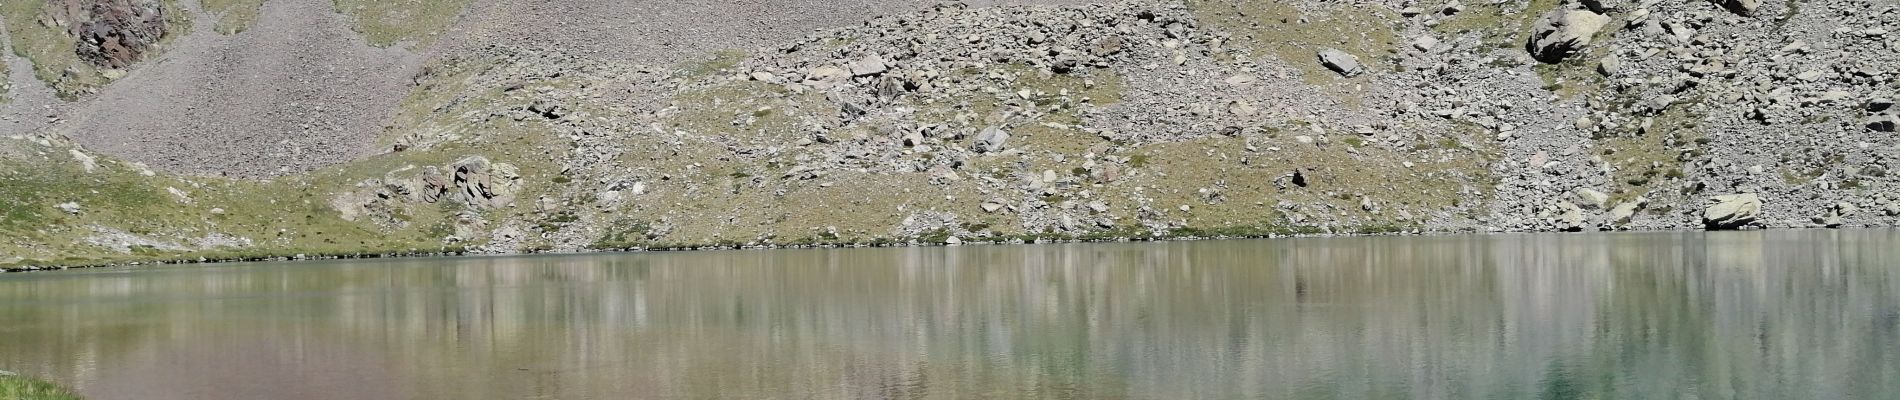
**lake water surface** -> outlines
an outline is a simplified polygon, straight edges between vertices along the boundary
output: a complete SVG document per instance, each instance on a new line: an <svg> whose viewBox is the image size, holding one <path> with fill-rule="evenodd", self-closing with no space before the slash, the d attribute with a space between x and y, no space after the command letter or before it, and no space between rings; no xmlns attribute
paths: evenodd
<svg viewBox="0 0 1900 400"><path fill-rule="evenodd" d="M1690 398L1711 399L1900 399L1900 231L1785 231L1772 232L1360 238L842 250L790 250L212 265L0 275L0 367L67 385L94 399L545 399L698 398L1447 399Z"/></svg>

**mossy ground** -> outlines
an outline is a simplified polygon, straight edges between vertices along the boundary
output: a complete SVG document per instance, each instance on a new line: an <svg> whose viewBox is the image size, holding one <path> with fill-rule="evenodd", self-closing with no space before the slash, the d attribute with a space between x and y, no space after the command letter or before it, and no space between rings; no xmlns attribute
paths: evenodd
<svg viewBox="0 0 1900 400"><path fill-rule="evenodd" d="M14 376L0 376L0 400L77 400L82 398L69 390L48 382Z"/></svg>
<svg viewBox="0 0 1900 400"><path fill-rule="evenodd" d="M1476 34L1482 43L1501 48L1523 49L1532 26L1539 17L1562 4L1561 0L1531 0L1493 3L1489 2L1472 2L1464 4L1464 10L1453 15L1442 17L1441 22L1433 29L1441 34L1450 35ZM1427 7L1427 12L1436 13L1442 10Z"/></svg>
<svg viewBox="0 0 1900 400"><path fill-rule="evenodd" d="M11 99L11 87L10 70L8 64L4 61L4 57L0 57L0 104L8 103ZM10 47L9 43L0 42L0 52L9 51Z"/></svg>
<svg viewBox="0 0 1900 400"><path fill-rule="evenodd" d="M1399 38L1394 29L1398 16L1382 7L1358 7L1342 5L1303 10L1287 2L1268 0L1191 0L1186 2L1200 23L1232 35L1237 42L1259 54L1271 54L1290 65L1301 69L1307 83L1322 84L1356 78L1340 78L1317 62L1317 53L1323 48L1330 47L1358 56L1370 71L1387 69L1388 59L1397 54ZM1369 79L1361 75L1357 80Z"/></svg>
<svg viewBox="0 0 1900 400"><path fill-rule="evenodd" d="M108 83L107 72L83 60L77 55L75 37L67 33L63 27L49 27L40 23L46 4L46 0L11 0L0 3L0 17L4 19L12 50L16 54L32 62L36 76L53 87L61 98L71 100ZM190 31L192 21L177 0L162 0L163 6L172 11L167 16L167 33L157 46L159 52L178 36ZM152 59L157 54L146 54L145 59Z"/></svg>
<svg viewBox="0 0 1900 400"><path fill-rule="evenodd" d="M335 0L335 7L341 12L354 18L354 26L372 46L385 47L401 44L407 44L420 47L430 44L456 21L473 0Z"/></svg>
<svg viewBox="0 0 1900 400"><path fill-rule="evenodd" d="M233 34L245 31L256 19L264 0L200 0L204 11L218 17L215 27L216 31L223 34Z"/></svg>
<svg viewBox="0 0 1900 400"><path fill-rule="evenodd" d="M142 173L140 168L100 156L96 170L88 172L62 148L18 142L3 145L28 147L0 160L0 211L6 218L0 225L0 265L93 265L152 260L245 259L268 257L457 252L465 245L445 243L463 206L449 202L434 204L398 204L393 212L394 225L366 219L348 221L330 204L340 194L356 190L359 182L424 165L444 166L468 155L481 155L520 167L524 191L546 191L554 171L543 147L545 136L496 127L498 133L476 142L449 144L430 149L381 155L340 166L268 181L255 181ZM123 251L91 242L110 230L166 244ZM206 237L233 237L250 239L250 246L220 247L197 244ZM81 213L70 214L55 207L68 201L80 205ZM511 211L494 209L483 214L496 221ZM189 201L170 192L177 188Z"/></svg>

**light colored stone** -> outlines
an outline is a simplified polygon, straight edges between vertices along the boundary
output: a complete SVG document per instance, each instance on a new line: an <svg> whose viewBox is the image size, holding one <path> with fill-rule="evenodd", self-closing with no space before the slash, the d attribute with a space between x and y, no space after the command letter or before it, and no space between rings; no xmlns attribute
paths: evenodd
<svg viewBox="0 0 1900 400"><path fill-rule="evenodd" d="M1706 208L1703 214L1704 225L1711 230L1732 230L1741 228L1757 221L1763 205L1759 195L1752 193L1718 196L1711 198L1712 205Z"/></svg>
<svg viewBox="0 0 1900 400"><path fill-rule="evenodd" d="M58 209L66 213L76 215L81 213L81 206L76 202L65 202L54 206Z"/></svg>
<svg viewBox="0 0 1900 400"><path fill-rule="evenodd" d="M1559 230L1575 232L1585 229L1585 218L1582 208L1572 203L1566 201L1557 203L1558 213L1555 222Z"/></svg>
<svg viewBox="0 0 1900 400"><path fill-rule="evenodd" d="M1606 76L1612 76L1619 75L1623 69L1623 62L1620 56L1613 53L1599 60L1598 72Z"/></svg>
<svg viewBox="0 0 1900 400"><path fill-rule="evenodd" d="M1559 8L1548 13L1537 21L1530 36L1529 48L1534 58L1547 63L1555 63L1567 58L1592 42L1593 38L1612 18L1587 10Z"/></svg>
<svg viewBox="0 0 1900 400"><path fill-rule="evenodd" d="M1599 209L1604 207L1609 199L1609 195L1603 192L1588 188L1579 188L1573 192L1580 201L1582 206L1593 209Z"/></svg>
<svg viewBox="0 0 1900 400"><path fill-rule="evenodd" d="M806 74L806 78L804 84L818 90L828 90L837 86L841 85L850 78L851 72L841 68L830 66L827 66L814 69Z"/></svg>
<svg viewBox="0 0 1900 400"><path fill-rule="evenodd" d="M83 171L87 173L91 173L95 171L98 166L95 158L76 149L70 149L69 152L72 157L81 164Z"/></svg>
<svg viewBox="0 0 1900 400"><path fill-rule="evenodd" d="M1326 67L1343 76L1349 77L1357 75L1364 72L1364 67L1359 61L1358 57L1342 51L1330 48L1326 48L1319 51L1318 56L1322 64Z"/></svg>
<svg viewBox="0 0 1900 400"><path fill-rule="evenodd" d="M991 127L983 130L975 139L975 150L979 152L988 153L992 153L999 152L1006 148L1007 142L1010 137L1009 133L998 127Z"/></svg>
<svg viewBox="0 0 1900 400"><path fill-rule="evenodd" d="M1611 209L1607 216L1607 221L1614 226L1627 226L1632 220L1638 211L1646 207L1648 199L1639 197L1633 200L1621 203Z"/></svg>
<svg viewBox="0 0 1900 400"><path fill-rule="evenodd" d="M855 76L869 76L881 74L889 70L887 63L880 55L873 54L859 59L849 64L850 73Z"/></svg>

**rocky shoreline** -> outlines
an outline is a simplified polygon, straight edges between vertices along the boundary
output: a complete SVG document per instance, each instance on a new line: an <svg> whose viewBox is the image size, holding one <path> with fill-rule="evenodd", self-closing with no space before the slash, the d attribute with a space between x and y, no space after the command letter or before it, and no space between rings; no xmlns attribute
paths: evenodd
<svg viewBox="0 0 1900 400"><path fill-rule="evenodd" d="M1282 234L1246 236L1093 237L1089 238L1054 237L998 239L988 238L964 239L953 237L941 242L893 241L868 243L764 244L710 244L574 251L561 251L549 249L531 249L518 253L441 252L437 253L365 253L312 256L308 255L231 257L227 258L205 257L194 259L161 259L94 264L0 266L0 273L48 272L84 269L133 267L149 267L243 263L394 259L411 259L551 255L596 255L659 252L684 252L750 250L845 249L1030 245L1065 244L1179 242L1215 240L1259 240L1309 238L1392 237L1444 237L1465 235L1529 234L1570 235L1579 233L1521 233L1501 232L1479 233L1415 232ZM1624 234L1690 232L1696 231L1611 231L1595 234ZM1790 228L1781 230L1814 229L1819 228ZM1869 229L1893 229L1889 228L1864 228Z"/></svg>

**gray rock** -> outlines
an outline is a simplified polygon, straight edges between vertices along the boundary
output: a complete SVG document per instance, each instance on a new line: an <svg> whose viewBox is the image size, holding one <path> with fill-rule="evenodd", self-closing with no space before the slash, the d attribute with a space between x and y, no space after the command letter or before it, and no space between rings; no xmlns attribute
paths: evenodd
<svg viewBox="0 0 1900 400"><path fill-rule="evenodd" d="M1637 212L1647 206L1647 199L1640 197L1639 198L1621 203L1611 209L1607 216L1607 222L1611 225L1620 227L1629 225Z"/></svg>
<svg viewBox="0 0 1900 400"><path fill-rule="evenodd" d="M1348 53L1339 50L1328 48L1321 50L1318 54L1321 63L1326 67L1343 76L1349 77L1357 75L1365 71L1362 65L1357 57Z"/></svg>
<svg viewBox="0 0 1900 400"><path fill-rule="evenodd" d="M65 202L54 206L58 209L68 214L76 215L81 213L81 206L75 202Z"/></svg>
<svg viewBox="0 0 1900 400"><path fill-rule="evenodd" d="M1581 201L1582 206L1593 209L1600 209L1604 207L1609 200L1609 196L1603 192L1587 188L1579 188L1574 191L1575 196Z"/></svg>
<svg viewBox="0 0 1900 400"><path fill-rule="evenodd" d="M1612 19L1588 10L1559 8L1548 13L1536 22L1526 48L1536 60L1548 63L1558 63L1592 42L1593 37Z"/></svg>
<svg viewBox="0 0 1900 400"><path fill-rule="evenodd" d="M519 181L519 171L515 166L505 163L492 163L483 156L470 156L455 163L452 167L455 171L453 181L458 199L475 208L501 208L513 203Z"/></svg>
<svg viewBox="0 0 1900 400"><path fill-rule="evenodd" d="M1614 76L1620 74L1623 69L1623 60L1617 55L1613 53L1599 60L1598 71L1605 76Z"/></svg>
<svg viewBox="0 0 1900 400"><path fill-rule="evenodd" d="M991 213L993 214L999 212L1007 207L1002 204L994 202L986 202L981 205L981 208L987 213Z"/></svg>
<svg viewBox="0 0 1900 400"><path fill-rule="evenodd" d="M881 74L889 70L889 67L884 59L880 55L873 54L862 58L849 64L848 68L853 76L871 76Z"/></svg>
<svg viewBox="0 0 1900 400"><path fill-rule="evenodd" d="M1751 193L1719 196L1711 198L1712 204L1703 211L1703 221L1708 230L1730 230L1739 229L1757 221L1762 208L1763 203L1757 194Z"/></svg>
<svg viewBox="0 0 1900 400"><path fill-rule="evenodd" d="M851 72L842 68L828 66L813 69L806 74L806 78L804 84L820 90L828 90L842 84L851 77Z"/></svg>
<svg viewBox="0 0 1900 400"><path fill-rule="evenodd" d="M1413 47L1421 51L1425 51L1429 52L1440 44L1440 40L1432 36L1427 35L1416 38L1410 42Z"/></svg>
<svg viewBox="0 0 1900 400"><path fill-rule="evenodd" d="M1105 36L1091 43L1088 50L1091 55L1097 57L1108 57L1122 53L1125 46L1125 40L1119 36Z"/></svg>
<svg viewBox="0 0 1900 400"><path fill-rule="evenodd" d="M974 149L979 152L988 153L992 153L999 152L1006 148L1006 142L1011 137L1009 133L997 127L991 127L984 130L976 136Z"/></svg>
<svg viewBox="0 0 1900 400"><path fill-rule="evenodd" d="M1559 230L1570 232L1582 231L1585 227L1585 220L1584 213L1581 207L1572 203L1566 201L1557 203L1558 211L1559 211L1555 221Z"/></svg>

